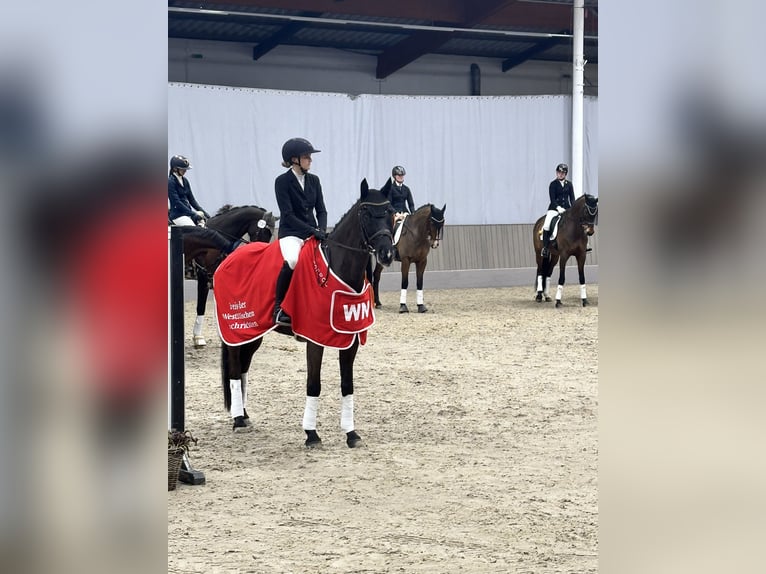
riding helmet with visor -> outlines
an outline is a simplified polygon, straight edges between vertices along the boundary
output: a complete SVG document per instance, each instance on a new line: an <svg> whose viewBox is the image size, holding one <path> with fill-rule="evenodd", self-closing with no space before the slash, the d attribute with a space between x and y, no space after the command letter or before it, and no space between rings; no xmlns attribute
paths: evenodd
<svg viewBox="0 0 766 574"><path fill-rule="evenodd" d="M300 158L301 156L320 152L321 150L314 149L313 145L307 140L303 138L291 138L282 146L282 155L284 162L289 164L294 156L295 157Z"/></svg>
<svg viewBox="0 0 766 574"><path fill-rule="evenodd" d="M404 167L398 165L392 168L392 176L394 176L398 175L402 176L406 175L406 171L405 171Z"/></svg>
<svg viewBox="0 0 766 574"><path fill-rule="evenodd" d="M176 155L171 158L170 162L170 166L171 170L174 169L182 169L187 170L192 168L191 164L187 158L181 155Z"/></svg>
<svg viewBox="0 0 766 574"><path fill-rule="evenodd" d="M568 168L567 164L563 163L561 163L557 165L556 170L562 172L566 174L568 173Z"/></svg>

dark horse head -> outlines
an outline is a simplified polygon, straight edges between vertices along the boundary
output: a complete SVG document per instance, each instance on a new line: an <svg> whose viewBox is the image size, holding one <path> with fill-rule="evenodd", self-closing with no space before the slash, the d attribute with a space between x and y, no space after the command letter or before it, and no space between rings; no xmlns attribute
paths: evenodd
<svg viewBox="0 0 766 574"><path fill-rule="evenodd" d="M358 287L362 284L369 254L374 254L381 265L389 266L393 259L393 230L392 219L393 209L388 199L378 190L370 189L365 178L360 185L360 198L340 220L328 238L329 259L334 271L350 285Z"/></svg>
<svg viewBox="0 0 766 574"><path fill-rule="evenodd" d="M217 230L233 238L240 238L247 234L250 242L262 242L269 243L273 237L276 224L279 218L263 208L256 206L242 206L236 207L226 204L219 209L213 217L208 220L207 226Z"/></svg>
<svg viewBox="0 0 766 574"><path fill-rule="evenodd" d="M573 213L575 217L579 218L579 222L584 232L588 236L592 236L595 230L594 227L597 221L598 211L598 198L589 194L585 194L577 199L572 208Z"/></svg>
<svg viewBox="0 0 766 574"><path fill-rule="evenodd" d="M430 245L432 249L437 249L442 237L442 233L445 221L444 214L446 210L446 202L441 209L436 208L432 203L431 206L428 225Z"/></svg>

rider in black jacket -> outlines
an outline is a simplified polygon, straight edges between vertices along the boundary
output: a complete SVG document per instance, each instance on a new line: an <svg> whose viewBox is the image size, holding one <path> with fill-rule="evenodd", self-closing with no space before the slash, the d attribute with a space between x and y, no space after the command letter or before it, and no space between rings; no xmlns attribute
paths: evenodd
<svg viewBox="0 0 766 574"><path fill-rule="evenodd" d="M413 198L409 187L403 183L406 172L402 166L395 166L392 170L392 177L382 186L381 191L389 200L395 212L410 214L415 211Z"/></svg>
<svg viewBox="0 0 766 574"><path fill-rule="evenodd" d="M284 262L276 282L276 298L274 310L274 320L276 324L291 326L291 317L281 309L281 305L288 288L301 249L306 239L313 235L320 240L326 239L327 215L320 180L316 175L308 173L312 161L311 154L320 152L308 140L301 138L291 138L282 147L283 166L291 168L275 179L275 193L280 212L280 219L278 236Z"/></svg>
<svg viewBox="0 0 766 574"><path fill-rule="evenodd" d="M200 206L192 192L190 183L184 175L192 166L186 156L176 155L170 159L170 170L168 178L169 219L176 225L191 225L204 224L204 220L210 218L209 214Z"/></svg>
<svg viewBox="0 0 766 574"><path fill-rule="evenodd" d="M571 208L575 200L573 185L566 177L568 173L568 165L561 163L556 166L556 178L549 185L549 199L550 199L543 226L543 245L541 253L543 257L549 257L550 229L551 220L558 213L562 213L567 209Z"/></svg>

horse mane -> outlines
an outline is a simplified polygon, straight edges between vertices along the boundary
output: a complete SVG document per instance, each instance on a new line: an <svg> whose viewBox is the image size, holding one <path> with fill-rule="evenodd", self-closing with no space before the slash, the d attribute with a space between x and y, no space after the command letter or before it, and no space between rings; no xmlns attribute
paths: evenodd
<svg viewBox="0 0 766 574"><path fill-rule="evenodd" d="M265 213L269 211L264 208L259 206L253 205L233 206L230 204L226 204L219 208L215 214L216 216L237 209L248 207L259 209Z"/></svg>

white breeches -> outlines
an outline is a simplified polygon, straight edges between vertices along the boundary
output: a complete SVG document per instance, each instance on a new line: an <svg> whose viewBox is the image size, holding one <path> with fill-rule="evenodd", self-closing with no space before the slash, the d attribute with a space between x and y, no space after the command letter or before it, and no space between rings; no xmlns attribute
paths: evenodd
<svg viewBox="0 0 766 574"><path fill-rule="evenodd" d="M191 217L187 216L181 216L172 220L175 225L182 226L195 226L195 224Z"/></svg>
<svg viewBox="0 0 766 574"><path fill-rule="evenodd" d="M295 236L288 236L279 239L279 243L283 258L288 264L291 269L294 269L298 260L301 248L306 241Z"/></svg>
<svg viewBox="0 0 766 574"><path fill-rule="evenodd" d="M543 227L543 229L550 231L550 226L552 218L558 214L558 210L548 210L546 213L544 222Z"/></svg>

